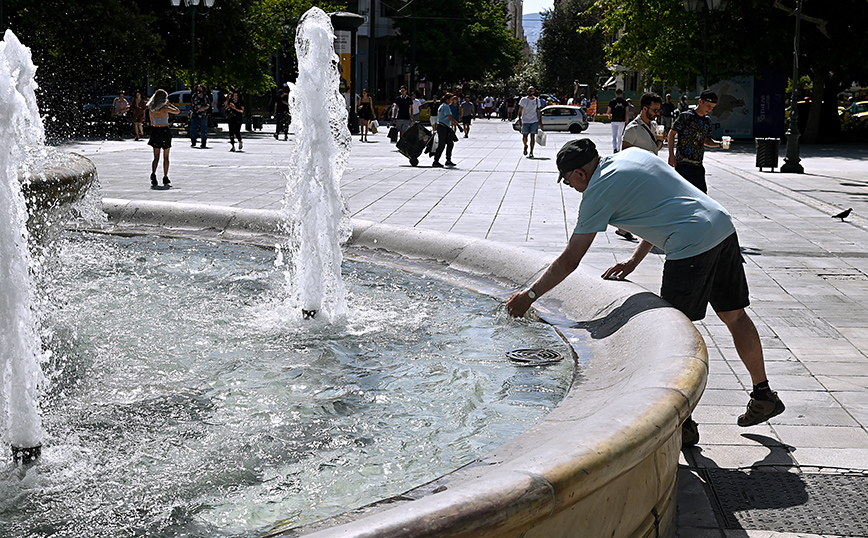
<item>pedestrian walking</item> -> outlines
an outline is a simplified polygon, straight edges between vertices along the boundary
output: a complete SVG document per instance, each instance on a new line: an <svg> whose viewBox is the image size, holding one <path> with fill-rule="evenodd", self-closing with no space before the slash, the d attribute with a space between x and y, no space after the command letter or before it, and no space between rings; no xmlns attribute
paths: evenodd
<svg viewBox="0 0 868 538"><path fill-rule="evenodd" d="M395 126L402 137L404 133L413 123L412 116L412 108L413 102L412 98L408 96L406 86L401 86L399 95L395 98L392 118Z"/></svg>
<svg viewBox="0 0 868 538"><path fill-rule="evenodd" d="M288 89L284 87L279 89L274 105L273 114L276 124L274 138L279 141L279 136L282 132L284 136L284 141L288 140L289 123L290 123L288 99Z"/></svg>
<svg viewBox="0 0 868 538"><path fill-rule="evenodd" d="M367 89L363 89L361 99L360 97L358 108L358 115L360 119L361 129L360 141L367 142L370 121L374 120L373 103Z"/></svg>
<svg viewBox="0 0 868 538"><path fill-rule="evenodd" d="M244 109L241 93L237 90L233 90L226 101L225 109L228 116L229 132L231 147L230 152L236 152L235 141L237 138L239 151L243 150L243 142L241 136L241 127L243 119Z"/></svg>
<svg viewBox="0 0 868 538"><path fill-rule="evenodd" d="M211 110L211 96L209 91L201 84L197 84L195 90L191 98L191 112L189 133L191 141L191 147L196 147L197 143L197 136L201 137L201 148L207 148L208 121Z"/></svg>
<svg viewBox="0 0 868 538"><path fill-rule="evenodd" d="M460 126L458 120L460 116L459 96L453 95L451 100L449 104L452 116L456 121L456 122L452 127L453 134Z"/></svg>
<svg viewBox="0 0 868 538"><path fill-rule="evenodd" d="M629 106L627 102L623 97L623 92L620 88L615 91L616 98L611 100L606 111L611 123L613 152L617 153L621 148L623 134L626 126L628 108Z"/></svg>
<svg viewBox="0 0 868 538"><path fill-rule="evenodd" d="M700 95L695 110L689 110L680 114L673 124L668 136L669 157L668 162L680 175L703 192L707 192L707 187L703 163L704 147L723 147L722 142L712 138L713 127L708 116L715 106L718 100L716 93L710 90L704 90Z"/></svg>
<svg viewBox="0 0 868 538"><path fill-rule="evenodd" d="M445 149L446 157L446 166L455 166L451 159L454 145L456 139L454 129L459 126L453 114L450 104L453 100L452 94L446 93L442 98L437 114L436 133L438 144L436 151L432 168L442 168L444 165L439 162L441 156Z"/></svg>
<svg viewBox="0 0 868 538"><path fill-rule="evenodd" d="M463 126L464 134L464 138L468 138L471 125L473 120L474 104L471 98L468 95L460 105L461 122Z"/></svg>
<svg viewBox="0 0 868 538"><path fill-rule="evenodd" d="M664 134L668 134L669 130L671 129L676 109L675 104L671 100L671 94L667 93L664 101L661 106L660 115L662 124L664 127Z"/></svg>
<svg viewBox="0 0 868 538"><path fill-rule="evenodd" d="M124 126L124 118L129 108L129 104L125 97L124 91L120 90L118 96L114 98L111 111L111 119L117 136L122 137L122 134Z"/></svg>
<svg viewBox="0 0 868 538"><path fill-rule="evenodd" d="M518 114L521 129L523 145L523 154L530 158L534 158L533 150L534 150L536 134L542 126L542 121L540 101L536 96L534 87L530 86L527 91L527 95L521 98L518 105ZM529 148L528 147L528 137L530 137Z"/></svg>
<svg viewBox="0 0 868 538"><path fill-rule="evenodd" d="M143 124L146 118L147 112L147 102L140 90L136 90L130 104L131 118L134 129L134 140L138 141L144 138Z"/></svg>
<svg viewBox="0 0 868 538"><path fill-rule="evenodd" d="M417 123L420 121L421 107L424 103L424 101L418 98L418 94L416 92L412 92L411 96L412 102L412 115L413 123Z"/></svg>
<svg viewBox="0 0 868 538"><path fill-rule="evenodd" d="M765 369L762 345L756 327L745 310L750 303L742 256L732 218L720 204L691 186L660 159L641 149L629 148L618 154L601 158L590 138L568 141L557 154L558 179L582 194L577 224L564 251L528 289L513 294L506 305L509 315L522 317L534 301L559 284L577 268L598 232L604 232L609 224L628 229L643 238L630 258L611 267L602 274L602 278L622 280L632 273L654 246L662 248L666 255L660 296L693 321L703 320L709 303L732 335L736 351L750 375L753 388L746 412L738 417L737 424L742 427L756 425L782 413L786 409L776 393L770 389ZM682 424L682 446L696 445L699 438L698 428L691 416Z"/></svg>
<svg viewBox="0 0 868 538"><path fill-rule="evenodd" d="M657 155L659 150L663 145L663 137L657 134L658 126L655 120L661 112L662 98L655 93L644 93L640 100L640 111L634 120L629 123L625 130L622 141L622 150L634 146L647 150Z"/></svg>
<svg viewBox="0 0 868 538"><path fill-rule="evenodd" d="M172 137L168 120L169 114L176 114L180 112L178 108L168 102L168 95L166 91L158 88L147 102L147 106L149 113L152 128L148 144L153 147L152 171L150 178L152 188L156 188L158 184L156 172L162 152L163 166L163 174L162 183L165 188L169 188L171 184L168 176L169 168L169 153L172 146Z"/></svg>

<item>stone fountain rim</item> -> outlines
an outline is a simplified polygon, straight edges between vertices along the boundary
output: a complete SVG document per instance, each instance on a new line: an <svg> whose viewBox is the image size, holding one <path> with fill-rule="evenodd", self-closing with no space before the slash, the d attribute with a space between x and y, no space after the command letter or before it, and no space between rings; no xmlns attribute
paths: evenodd
<svg viewBox="0 0 868 538"><path fill-rule="evenodd" d="M598 491L604 491L638 469L639 465L680 444L680 424L690 415L704 389L708 364L704 343L692 323L665 302L633 284L603 280L580 269L539 301L536 309L561 322L559 328L566 336L583 337L595 356L607 356L607 361L593 361L583 373L589 380L570 390L560 405L536 426L471 464L395 498L289 531L287 536L487 536L517 535L575 507ZM354 220L350 246L384 251L411 258L435 260L449 269L490 276L513 283L517 290L530 284L545 270L553 257L537 251L458 235ZM278 212L190 204L104 199L102 204L109 217L108 231L171 229L179 233L237 241L275 242L281 234ZM642 507L625 536L658 526L661 511L674 513L674 477L648 477L659 482L647 515ZM592 327L608 327L595 339ZM572 326L583 321L585 328Z"/></svg>

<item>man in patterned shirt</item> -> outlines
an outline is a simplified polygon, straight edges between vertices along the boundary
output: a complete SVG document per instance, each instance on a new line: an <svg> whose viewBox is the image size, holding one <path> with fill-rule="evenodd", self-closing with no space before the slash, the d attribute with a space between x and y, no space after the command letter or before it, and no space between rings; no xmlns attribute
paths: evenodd
<svg viewBox="0 0 868 538"><path fill-rule="evenodd" d="M722 142L712 139L712 125L708 115L716 106L718 99L717 95L712 90L704 90L699 97L695 110L689 110L680 114L674 123L668 135L669 158L668 162L684 178L703 192L707 194L707 188L703 164L704 146L715 147L722 147ZM676 133L678 137L677 145L675 141Z"/></svg>

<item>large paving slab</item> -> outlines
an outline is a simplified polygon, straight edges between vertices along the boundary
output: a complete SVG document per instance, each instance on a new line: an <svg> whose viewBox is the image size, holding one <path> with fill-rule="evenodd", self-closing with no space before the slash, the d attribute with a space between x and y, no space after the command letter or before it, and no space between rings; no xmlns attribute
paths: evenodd
<svg viewBox="0 0 868 538"><path fill-rule="evenodd" d="M863 146L809 146L802 149L803 175L757 170L752 142L741 142L728 151L712 149L705 153L709 193L732 213L744 251L752 301L749 311L759 330L765 350L770 381L789 409L768 423L743 430L734 424L749 399L750 381L724 325L711 313L697 325L707 342L711 367L708 388L695 413L702 436L700 446L685 451L682 458L680 531L682 536L749 537L791 537L812 535L758 529L724 528L713 485L703 478L714 468L744 473L759 469L792 473L863 473L868 470L868 193L867 148ZM574 135L550 132L547 146L536 150L534 159L523 158L521 139L505 121L485 120L475 122L470 136L455 143L455 169L432 169L428 158L413 168L381 132L363 144L357 138L341 184L352 216L373 221L491 239L553 253L561 252L575 224L580 194L556 183L555 157L557 149ZM244 151L231 153L225 134L209 138L210 149L191 148L187 139L176 139L171 155L172 190L149 189L151 148L132 139L77 141L63 146L91 158L97 166L103 197L197 203L256 209L280 209L285 188L284 175L294 142L273 139L271 125L264 132L246 133ZM615 235L613 229L598 235L583 265L599 272L629 255L635 245ZM659 290L663 257L652 253L630 278L655 293ZM611 153L609 127L593 123L587 134L604 155ZM830 216L852 206L853 214L844 222Z"/></svg>

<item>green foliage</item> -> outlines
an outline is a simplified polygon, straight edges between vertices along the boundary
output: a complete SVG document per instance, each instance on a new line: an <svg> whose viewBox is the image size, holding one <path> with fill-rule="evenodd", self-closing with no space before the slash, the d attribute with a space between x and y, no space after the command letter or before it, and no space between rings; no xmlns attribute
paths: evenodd
<svg viewBox="0 0 868 538"><path fill-rule="evenodd" d="M89 101L90 93L97 90L112 93L129 81L140 81L158 58L152 52L162 50L163 42L160 36L149 29L154 17L136 4L117 0L90 0L86 2L72 2L61 0L3 0L3 10L7 25L30 50L37 67L37 81L40 86L40 107L46 115L49 136L68 136L78 132L82 105Z"/></svg>
<svg viewBox="0 0 868 538"><path fill-rule="evenodd" d="M591 10L603 16L596 26L613 40L607 49L611 65L618 64L634 70L644 71L647 81L664 82L690 88L703 71L703 14L685 12L682 0L598 0ZM709 77L712 81L744 73L758 74L769 68L785 69L791 55L792 25L785 25L786 14L765 0L730 0L725 11L708 13L708 55Z"/></svg>
<svg viewBox="0 0 868 538"><path fill-rule="evenodd" d="M511 75L522 54L522 42L512 36L506 25L506 5L498 0L442 0L438 2L417 2L414 14L407 13L407 9L392 15L405 54L409 57L413 42L412 21L416 17L416 33L415 37L417 69L421 75L434 82L456 82L487 77L505 78Z"/></svg>
<svg viewBox="0 0 868 538"><path fill-rule="evenodd" d="M555 4L554 9L543 14L542 32L537 44L541 86L555 90L559 94L566 92L572 93L574 81L593 86L600 72L605 69L602 33L592 27L599 22L599 14L589 10L594 0L563 0Z"/></svg>

